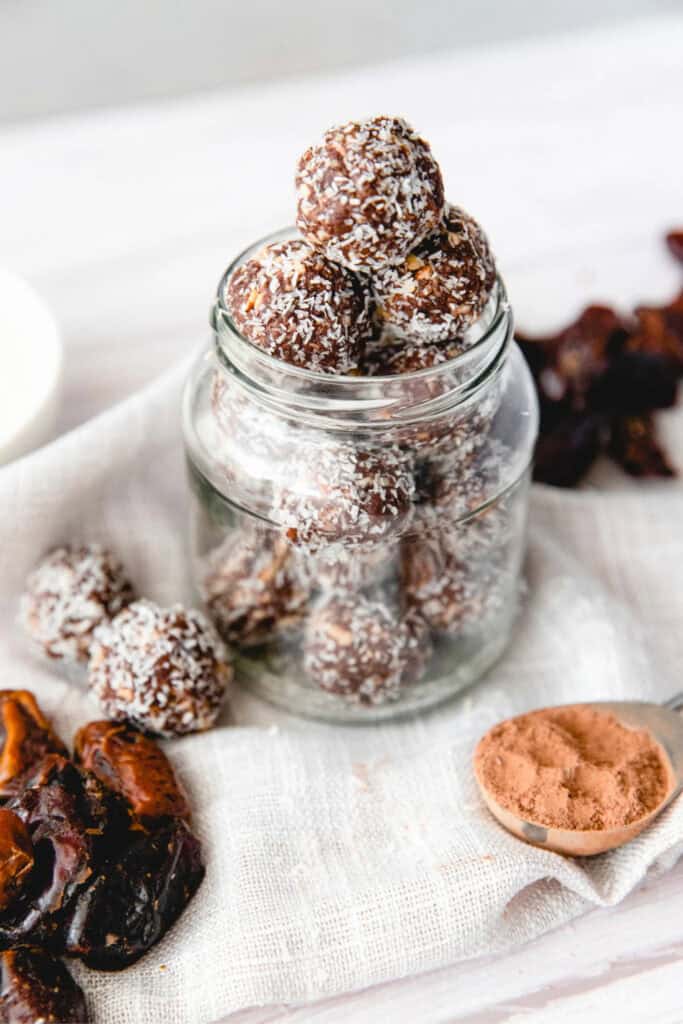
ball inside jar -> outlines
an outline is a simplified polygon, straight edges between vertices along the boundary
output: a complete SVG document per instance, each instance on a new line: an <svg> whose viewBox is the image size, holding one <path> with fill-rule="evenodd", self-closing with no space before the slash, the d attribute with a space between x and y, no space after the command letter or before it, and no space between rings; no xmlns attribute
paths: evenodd
<svg viewBox="0 0 683 1024"><path fill-rule="evenodd" d="M393 577L398 577L398 543L386 542L371 542L348 547L341 543L326 545L310 556L303 554L303 558L308 560L310 581L323 592L352 592L382 585Z"/></svg>
<svg viewBox="0 0 683 1024"><path fill-rule="evenodd" d="M222 372L218 371L212 376L210 400L212 413L217 427L215 442L218 456L224 455L230 464L250 475L255 475L259 468L265 474L272 461L284 458L290 453L293 442L290 434L298 428L292 420L279 417L259 404L249 390L240 386L230 377ZM250 471L250 466L255 463L257 468Z"/></svg>
<svg viewBox="0 0 683 1024"><path fill-rule="evenodd" d="M396 446L379 449L361 448L348 441L305 447L287 464L275 503L275 519L281 523L288 539L294 544L313 552L328 544L339 542L349 547L382 541L398 535L409 525L412 514L415 488L411 462Z"/></svg>
<svg viewBox="0 0 683 1024"><path fill-rule="evenodd" d="M352 703L375 705L397 698L404 686L417 680L423 674L431 652L428 631L423 621L414 612L401 619L382 601L369 599L361 595L349 596L334 595L320 604L309 619L304 646L304 665L309 678L325 691L342 696Z"/></svg>
<svg viewBox="0 0 683 1024"><path fill-rule="evenodd" d="M444 399L463 382L462 374L456 363L449 365L462 352L457 341L422 343L385 327L380 339L367 348L363 368L368 376L397 376L414 375L401 384L400 394L405 401L406 423L390 425L391 436L402 449L420 456L434 457L448 452L461 461L472 456L484 444L500 402L501 388L496 381L483 392L464 403L456 403L445 411L428 407L427 403ZM434 369L434 374L420 372ZM397 419L395 409L392 414Z"/></svg>
<svg viewBox="0 0 683 1024"><path fill-rule="evenodd" d="M370 273L384 266L401 260L439 221L444 201L441 173L427 143L401 118L381 116L361 122L351 122L327 131L319 144L308 148L299 161L296 178L298 227L305 239L332 260L356 270Z"/></svg>
<svg viewBox="0 0 683 1024"><path fill-rule="evenodd" d="M427 533L440 538L445 548L458 557L490 554L501 549L513 534L514 522L512 496L504 493L506 480L510 478L510 468L514 453L505 444L491 439L471 461L448 458L435 460L423 469L419 483L420 502L416 514Z"/></svg>
<svg viewBox="0 0 683 1024"><path fill-rule="evenodd" d="M310 594L310 588L301 555L296 552L286 538L276 532L254 527L232 532L222 544L207 557L201 575L200 588L209 613L219 632L227 642L239 647L249 647L268 641L300 624L305 614Z"/></svg>
<svg viewBox="0 0 683 1024"><path fill-rule="evenodd" d="M370 376L392 376L418 372L443 365L459 354L460 348L457 343L443 342L421 343L412 338L386 329L380 338L367 348L363 365L364 373ZM423 394L427 398L438 394L433 385L429 387L429 382L422 379L414 385L421 388L419 394Z"/></svg>
<svg viewBox="0 0 683 1024"><path fill-rule="evenodd" d="M481 627L503 609L506 596L506 575L494 564L489 564L485 561L459 558L439 543L438 539L407 540L402 547L402 575L403 593L406 606L415 612L438 634L459 635Z"/></svg>

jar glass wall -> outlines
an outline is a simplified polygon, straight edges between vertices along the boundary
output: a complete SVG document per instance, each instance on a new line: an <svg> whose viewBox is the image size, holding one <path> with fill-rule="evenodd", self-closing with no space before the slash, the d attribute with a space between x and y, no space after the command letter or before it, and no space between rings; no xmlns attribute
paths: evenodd
<svg viewBox="0 0 683 1024"><path fill-rule="evenodd" d="M184 403L184 426L192 503L191 546L197 592L235 655L238 678L254 692L293 712L340 721L376 720L432 706L476 680L496 661L510 638L518 608L531 457L537 429L536 395L525 362L512 340L512 318L502 282L498 284L462 355L431 369L389 377L332 376L311 372L273 359L238 334L223 303L224 279L213 312L214 335L188 380ZM253 246L227 272L252 255Z"/></svg>

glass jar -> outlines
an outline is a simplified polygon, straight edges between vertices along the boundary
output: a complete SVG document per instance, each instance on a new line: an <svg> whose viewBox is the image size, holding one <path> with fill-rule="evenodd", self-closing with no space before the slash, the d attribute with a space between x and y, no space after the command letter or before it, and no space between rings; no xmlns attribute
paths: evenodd
<svg viewBox="0 0 683 1024"><path fill-rule="evenodd" d="M502 280L498 280L488 305L467 338L466 351L432 369L392 376L334 376L308 371L273 358L238 334L223 300L228 276L264 244L293 235L287 230L259 243L240 255L222 278L212 313L213 338L191 373L184 396L184 432L192 493L191 542L194 576L201 601L234 653L238 680L252 691L287 710L317 718L355 722L393 717L435 705L475 681L499 658L509 640L518 611L531 460L538 420L534 387L522 355L513 340L512 316Z"/></svg>

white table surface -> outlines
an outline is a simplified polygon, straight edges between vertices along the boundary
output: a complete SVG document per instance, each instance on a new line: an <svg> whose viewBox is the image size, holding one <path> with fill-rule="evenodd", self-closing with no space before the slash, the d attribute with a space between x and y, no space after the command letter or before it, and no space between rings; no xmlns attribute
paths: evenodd
<svg viewBox="0 0 683 1024"><path fill-rule="evenodd" d="M628 305L665 299L680 285L681 275L662 247L661 233L683 221L683 64L683 17L669 16L583 36L435 57L313 81L292 83L18 127L0 132L0 263L26 275L51 303L61 323L67 344L65 397L60 429L73 427L143 384L203 340L209 301L222 269L238 247L292 219L292 169L298 152L329 123L380 111L403 113L431 140L444 169L448 195L474 211L490 232L522 326L539 329L561 324L590 299ZM683 1022L683 864L649 883L613 910L600 911L507 956L481 959L310 1006L257 1008L234 1014L230 1024L381 1021L482 1024L613 1020ZM633 486L612 472L612 486Z"/></svg>

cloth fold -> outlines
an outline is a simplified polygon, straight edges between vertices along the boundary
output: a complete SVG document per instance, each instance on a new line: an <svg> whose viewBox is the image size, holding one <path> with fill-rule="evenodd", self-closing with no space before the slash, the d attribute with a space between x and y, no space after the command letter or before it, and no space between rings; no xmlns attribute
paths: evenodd
<svg viewBox="0 0 683 1024"><path fill-rule="evenodd" d="M249 1005L312 1000L519 945L589 909L621 900L651 871L669 869L683 850L683 801L675 802L648 831L619 852L575 862L519 843L496 825L479 801L470 767L471 751L482 732L497 720L536 706L588 699L665 699L675 691L683 653L682 490L676 483L630 490L565 492L533 488L528 565L529 594L510 650L484 681L445 707L409 722L352 728L311 723L276 712L237 689L219 729L171 743L169 752L190 793L208 862L207 879L187 912L164 942L132 969L114 977L76 967L99 1024L208 1024ZM100 539L122 556L141 593L161 602L191 599L185 547L187 498L180 431L180 393L187 366L183 364L143 392L31 456L0 470L0 662L4 686L33 689L65 738L98 712L81 682L66 679L32 657L15 625L17 602L25 577L36 559L54 543Z"/></svg>

